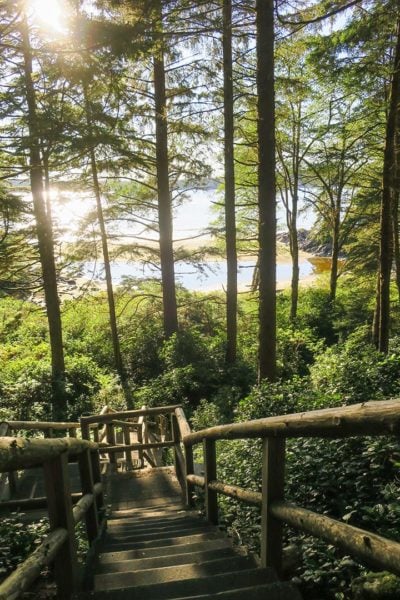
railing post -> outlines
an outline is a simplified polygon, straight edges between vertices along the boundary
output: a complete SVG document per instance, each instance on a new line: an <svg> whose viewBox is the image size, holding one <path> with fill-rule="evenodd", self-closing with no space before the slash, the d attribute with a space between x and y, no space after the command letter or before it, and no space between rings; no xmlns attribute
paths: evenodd
<svg viewBox="0 0 400 600"><path fill-rule="evenodd" d="M283 501L284 493L285 463L285 438L265 438L263 442L262 485L261 531L261 567L273 567L279 575L282 570L282 522L274 518L270 512L270 505L275 501Z"/></svg>
<svg viewBox="0 0 400 600"><path fill-rule="evenodd" d="M78 455L78 463L81 481L82 494L91 494L94 496L94 485L92 469L91 451L88 449ZM96 500L95 497L93 499L93 503L87 511L85 516L86 528L89 545L92 545L93 541L97 538L99 529Z"/></svg>
<svg viewBox="0 0 400 600"><path fill-rule="evenodd" d="M180 471L180 465L177 454L177 447L180 442L180 437L178 423L175 415L172 412L170 416L171 422L171 438L174 443L173 449L174 453L174 461L175 473L178 480L182 480L183 475Z"/></svg>
<svg viewBox="0 0 400 600"><path fill-rule="evenodd" d="M81 435L82 439L90 440L90 430L89 423L88 425L83 417L81 417L80 422L81 431Z"/></svg>
<svg viewBox="0 0 400 600"><path fill-rule="evenodd" d="M92 474L93 480L93 484L102 483L101 471L100 460L100 456L98 450L93 450L90 454L91 458ZM96 498L97 513L98 523L100 524L103 519L104 515L104 497L102 492L101 494L97 495Z"/></svg>
<svg viewBox="0 0 400 600"><path fill-rule="evenodd" d="M128 448L125 452L126 470L132 470L133 468L132 455L132 451ZM129 424L126 424L123 428L123 435L124 443L125 445L129 445L131 444L130 433L130 429Z"/></svg>
<svg viewBox="0 0 400 600"><path fill-rule="evenodd" d="M148 436L146 416L142 414L138 419L138 424L139 426L137 430L137 435L138 443L141 444L148 442ZM144 466L144 455L143 450L139 449L138 452L138 456L140 463L141 468L145 467ZM142 409L146 409L146 405L142 405Z"/></svg>
<svg viewBox="0 0 400 600"><path fill-rule="evenodd" d="M44 463L44 470L50 527L53 530L60 527L66 529L68 533L68 537L56 556L54 563L58 597L63 600L69 600L78 588L78 569L75 530L75 525L73 517L68 468L68 454L64 452L60 455Z"/></svg>
<svg viewBox="0 0 400 600"><path fill-rule="evenodd" d="M96 425L93 430L93 441L97 443L99 443L99 425Z"/></svg>
<svg viewBox="0 0 400 600"><path fill-rule="evenodd" d="M207 439L207 438L203 440L204 467L205 471L205 499L206 517L209 522L215 525L218 525L218 500L217 493L213 490L209 489L209 483L217 479L216 458L216 444L215 440Z"/></svg>
<svg viewBox="0 0 400 600"><path fill-rule="evenodd" d="M73 438L77 438L77 430L76 428L72 428L70 429L69 430L69 437Z"/></svg>
<svg viewBox="0 0 400 600"><path fill-rule="evenodd" d="M194 473L193 448L191 445L184 445L185 471L185 502L186 506L190 507L194 507L194 486L187 481L187 475Z"/></svg>
<svg viewBox="0 0 400 600"><path fill-rule="evenodd" d="M115 437L115 432L113 423L112 422L106 424L106 440L108 444L113 446L116 444ZM110 464L116 465L117 464L117 460L116 453L110 453L109 456L109 460Z"/></svg>

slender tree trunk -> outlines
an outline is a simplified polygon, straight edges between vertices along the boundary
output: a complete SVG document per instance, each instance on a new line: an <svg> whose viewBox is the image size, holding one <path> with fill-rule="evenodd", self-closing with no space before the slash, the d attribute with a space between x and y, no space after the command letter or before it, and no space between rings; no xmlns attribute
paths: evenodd
<svg viewBox="0 0 400 600"><path fill-rule="evenodd" d="M383 174L383 184L381 205L379 270L380 276L379 329L378 349L387 354L389 341L390 315L390 286L393 256L392 202L394 198L395 184L396 152L396 116L400 95L400 19L397 21L397 37L391 86L388 117L386 128Z"/></svg>
<svg viewBox="0 0 400 600"><path fill-rule="evenodd" d="M338 270L338 265L340 248L339 243L340 221L340 208L337 208L335 212L334 219L334 224L332 232L332 247L331 258L330 281L330 291L329 298L331 302L335 302L337 288Z"/></svg>
<svg viewBox="0 0 400 600"><path fill-rule="evenodd" d="M299 280L299 249L297 223L298 201L298 177L296 173L294 180L294 190L292 200L292 210L289 229L290 249L292 260L291 298L290 318L292 322L296 321L298 304Z"/></svg>
<svg viewBox="0 0 400 600"><path fill-rule="evenodd" d="M65 417L66 413L65 382L65 369L60 308L57 286L57 280L54 253L52 228L46 212L45 197L43 183L43 173L40 155L40 142L37 127L37 120L36 97L32 74L32 54L27 17L23 15L21 25L22 47L24 59L24 80L28 113L30 179L33 202L33 208L36 225L39 252L42 271L46 308L49 330L51 353L53 396L53 418L57 419Z"/></svg>
<svg viewBox="0 0 400 600"><path fill-rule="evenodd" d="M50 225L52 228L52 212L50 192L50 175L49 162L49 158L47 153L42 152L42 159L44 175L45 204L46 208L47 217Z"/></svg>
<svg viewBox="0 0 400 600"><path fill-rule="evenodd" d="M392 205L392 217L393 239L394 257L395 269L396 283L399 299L400 302L400 247L399 224L399 210L400 188L400 106L398 103L396 115L395 154L396 161L395 170L395 187Z"/></svg>
<svg viewBox="0 0 400 600"><path fill-rule="evenodd" d="M376 301L373 318L372 329L372 339L374 344L376 348L378 348L379 342L379 329L380 307L380 276L379 272L377 276L376 297Z"/></svg>
<svg viewBox="0 0 400 600"><path fill-rule="evenodd" d="M259 154L258 177L259 233L259 265L260 275L259 298L259 381L265 379L274 380L276 376L276 192L275 169L275 105L274 82L274 0L256 0L257 49L258 129L258 150Z"/></svg>
<svg viewBox="0 0 400 600"><path fill-rule="evenodd" d="M174 334L178 329L177 306L175 284L173 241L172 210L169 177L168 138L168 129L166 95L165 83L164 44L162 37L162 7L160 0L156 1L156 16L155 27L156 31L161 31L158 35L160 45L154 58L154 83L156 138L156 163L158 198L158 214L160 245L160 255L163 301L164 334L167 338Z"/></svg>
<svg viewBox="0 0 400 600"><path fill-rule="evenodd" d="M399 189L397 184L393 200L392 213L393 242L396 284L398 291L399 299L400 301L400 250L399 227ZM398 167L397 165L396 169L397 171Z"/></svg>
<svg viewBox="0 0 400 600"><path fill-rule="evenodd" d="M229 365L235 362L237 351L237 267L236 230L235 203L234 143L233 87L232 50L232 0L223 0L223 48L224 82L224 157L225 179L225 220L226 242L227 272L227 303L226 307L227 329L227 338L226 361Z"/></svg>
<svg viewBox="0 0 400 600"><path fill-rule="evenodd" d="M90 160L93 188L95 196L97 217L99 224L104 264L109 314L109 318L113 349L115 367L123 387L128 406L130 402L130 395L126 385L126 375L122 360L117 323L112 277L107 234L104 217L101 195L101 189L98 176L98 172L95 148L93 142L93 130L90 106L88 99L87 91L84 84L84 94L86 118L90 140Z"/></svg>

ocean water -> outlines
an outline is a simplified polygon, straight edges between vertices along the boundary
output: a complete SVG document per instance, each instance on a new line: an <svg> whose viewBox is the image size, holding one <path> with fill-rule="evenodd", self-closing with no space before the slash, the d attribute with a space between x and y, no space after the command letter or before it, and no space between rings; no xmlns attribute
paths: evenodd
<svg viewBox="0 0 400 600"><path fill-rule="evenodd" d="M220 291L226 288L226 278L227 270L225 261L208 261L201 272L189 263L177 263L176 268L176 280L189 290L194 291ZM125 278L129 277L141 279L160 278L160 270L152 265L135 262L125 262L119 261L111 264L113 282L117 285L121 284ZM244 260L239 262L238 275L238 285L241 290L248 289L251 285L255 264L255 260ZM100 262L86 262L84 268L84 276L97 281L104 281L104 265ZM290 263L277 264L277 284L290 281L292 268ZM314 272L314 268L310 261L304 259L300 264L300 280L306 277Z"/></svg>

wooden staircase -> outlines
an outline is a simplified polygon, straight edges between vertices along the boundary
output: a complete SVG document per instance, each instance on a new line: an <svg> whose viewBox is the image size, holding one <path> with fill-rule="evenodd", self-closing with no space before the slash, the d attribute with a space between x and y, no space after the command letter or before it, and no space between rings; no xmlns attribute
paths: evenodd
<svg viewBox="0 0 400 600"><path fill-rule="evenodd" d="M321 539L371 566L400 576L400 543L287 502L284 495L286 438L299 437L398 436L400 429L400 400L391 400L232 423L192 433L181 406L152 407L116 412L105 407L99 414L81 417L80 423L11 421L0 424L0 509L5 512L21 509L34 519L34 511L46 509L50 526L49 533L24 561L0 583L0 600L15 600L38 585L43 568L51 565L59 600L78 598L98 600L181 600L214 598L280 600L300 600L299 592L289 583L279 582L275 573L282 574L283 524ZM259 508L261 520L259 565L253 557L240 554L218 528L219 511L218 500L220 494ZM217 443L236 439L261 439L262 453L254 458L262 463L260 491L242 488L218 479ZM86 586L82 589L82 571L78 563L76 528L82 520L85 524L88 555ZM193 509L195 488L204 489L205 519L201 519ZM173 452L174 467L158 468L164 452ZM55 431L69 431L69 437L52 437ZM194 456L203 459L200 470L194 463ZM45 433L45 438L30 435L39 429ZM9 436L22 430L29 435ZM2 494L6 486L9 497Z"/></svg>
<svg viewBox="0 0 400 600"><path fill-rule="evenodd" d="M183 509L178 483L169 467L127 474L117 474L109 477L111 512L108 519L107 531L100 547L93 579L89 584L94 589L81 597L99 600L155 600L223 598L254 600L296 600L301 598L298 592L291 584L278 582L275 572L269 568L260 568L253 557L238 552L227 537L216 527L210 525L195 512Z"/></svg>

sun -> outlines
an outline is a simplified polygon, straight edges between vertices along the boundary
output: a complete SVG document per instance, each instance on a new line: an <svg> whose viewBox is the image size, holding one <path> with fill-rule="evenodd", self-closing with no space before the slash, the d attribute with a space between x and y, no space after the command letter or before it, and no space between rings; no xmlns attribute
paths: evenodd
<svg viewBox="0 0 400 600"><path fill-rule="evenodd" d="M65 33L66 29L66 9L63 0L30 0L30 5L32 9L34 17L40 24L42 26L48 30L60 34Z"/></svg>

